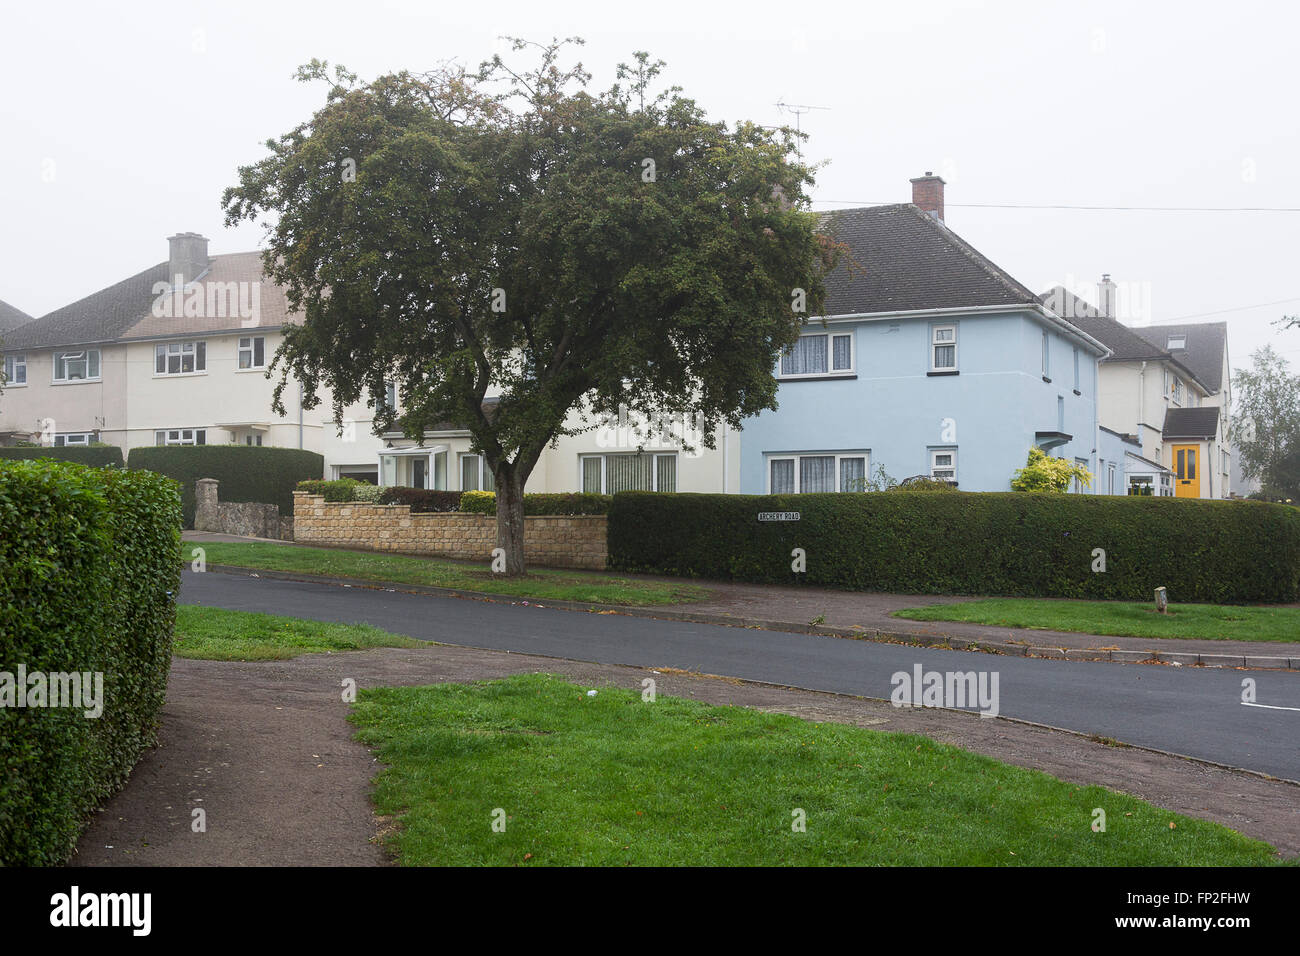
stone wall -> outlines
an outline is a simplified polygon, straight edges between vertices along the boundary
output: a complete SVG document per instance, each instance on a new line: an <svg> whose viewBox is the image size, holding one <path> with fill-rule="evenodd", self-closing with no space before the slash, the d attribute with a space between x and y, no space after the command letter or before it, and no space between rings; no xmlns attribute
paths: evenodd
<svg viewBox="0 0 1300 956"><path fill-rule="evenodd" d="M496 547L496 520L494 516L456 512L412 514L408 505L384 505L356 502L327 502L320 496L294 492L294 538L298 543L437 556L460 560L490 562L492 550ZM525 516L525 555L527 563L544 566L591 569L605 569L607 558L606 516Z"/></svg>
<svg viewBox="0 0 1300 956"><path fill-rule="evenodd" d="M278 505L249 502L220 502L218 495L218 479L205 478L196 481L195 530L235 535L287 540L293 540L294 521L292 517L280 517Z"/></svg>

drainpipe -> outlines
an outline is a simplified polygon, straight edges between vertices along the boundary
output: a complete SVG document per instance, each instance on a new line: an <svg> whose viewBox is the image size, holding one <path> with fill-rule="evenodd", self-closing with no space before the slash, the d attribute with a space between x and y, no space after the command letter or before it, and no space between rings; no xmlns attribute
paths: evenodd
<svg viewBox="0 0 1300 956"><path fill-rule="evenodd" d="M729 430L728 425L724 421L723 448L723 494L729 493L729 442L728 444Z"/></svg>
<svg viewBox="0 0 1300 956"><path fill-rule="evenodd" d="M1137 430L1144 456L1146 453L1145 444L1141 432L1141 428L1144 421L1144 402L1146 361L1141 362L1139 378L1139 412L1137 426Z"/></svg>
<svg viewBox="0 0 1300 956"><path fill-rule="evenodd" d="M300 381L298 392L298 447L301 451L303 447L303 387Z"/></svg>

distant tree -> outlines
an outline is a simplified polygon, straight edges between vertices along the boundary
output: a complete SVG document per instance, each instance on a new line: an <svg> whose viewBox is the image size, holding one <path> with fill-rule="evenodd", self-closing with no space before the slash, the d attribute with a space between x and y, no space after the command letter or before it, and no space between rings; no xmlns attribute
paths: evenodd
<svg viewBox="0 0 1300 956"><path fill-rule="evenodd" d="M796 132L714 122L676 87L657 94L650 87L663 65L642 53L617 69L618 85L593 93L583 68L561 69L559 40L545 46L514 41L514 51L541 50L535 67L516 71L497 56L473 73L452 66L422 74L399 72L368 82L317 60L299 70L299 78L329 83L325 104L309 121L267 144L271 156L239 170L239 184L223 194L227 223L272 214L264 266L306 321L289 328L271 366L281 371L273 405L278 411L290 375L303 383L308 408L321 385L331 389L336 423L350 403L383 397L386 383L396 382L403 412L377 408L377 429L398 426L413 439L437 422L463 422L495 476L498 539L509 575L524 572L522 490L543 449L558 436L598 427L566 425L570 409L609 416L625 406L692 418L706 447L714 447L715 428L776 407L775 361L797 339L803 319L823 313L825 272L835 264L838 248L820 236L805 190L813 172L796 158Z"/></svg>
<svg viewBox="0 0 1300 956"><path fill-rule="evenodd" d="M1235 405L1230 436L1241 462L1243 476L1260 481L1260 496L1277 499L1300 498L1300 376L1293 374L1286 360L1268 345L1252 353L1253 368L1237 370L1234 377Z"/></svg>
<svg viewBox="0 0 1300 956"><path fill-rule="evenodd" d="M1031 492L1066 493L1076 478L1084 488L1091 487L1092 476L1086 467L1074 464L1063 459L1050 457L1042 449L1035 446L1029 449L1026 467L1016 470L1011 480L1012 491Z"/></svg>

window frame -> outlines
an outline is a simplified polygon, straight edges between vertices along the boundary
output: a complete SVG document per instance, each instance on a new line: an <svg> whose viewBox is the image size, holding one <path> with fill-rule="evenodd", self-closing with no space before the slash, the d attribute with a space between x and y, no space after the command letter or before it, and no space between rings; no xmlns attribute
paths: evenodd
<svg viewBox="0 0 1300 956"><path fill-rule="evenodd" d="M856 376L856 335L854 331L836 331L829 328L823 331L801 333L798 339L817 337L824 337L826 341L826 372L784 373L782 369L785 357L792 352L794 347L778 356L776 374L777 380L794 380L835 378ZM834 342L837 337L843 337L849 339L849 367L844 369L834 369Z"/></svg>
<svg viewBox="0 0 1300 956"><path fill-rule="evenodd" d="M460 491L490 491L495 494L495 477L486 463L486 457L483 453L464 452L457 455L457 468L458 482L461 486ZM464 489L464 461L470 458L478 459L477 487L472 489ZM492 477L493 483L493 489L485 489L485 474Z"/></svg>
<svg viewBox="0 0 1300 956"><path fill-rule="evenodd" d="M73 432L69 433L56 433L53 439L54 443L53 447L87 447L95 440L93 432ZM73 437L81 439L77 441L70 441Z"/></svg>
<svg viewBox="0 0 1300 956"><path fill-rule="evenodd" d="M766 494L787 493L793 494L814 493L836 493L851 494L860 492L842 490L841 468L843 459L861 459L863 463L863 471L864 485L871 473L870 467L871 453L869 449L858 450L764 454ZM801 478L800 459L805 458L828 458L835 458L834 470L835 492L803 492L801 488ZM792 461L793 465L794 490L790 492L772 492L772 463L777 461Z"/></svg>
<svg viewBox="0 0 1300 956"><path fill-rule="evenodd" d="M954 446L929 448L929 477L934 480L939 480L957 484L958 480L958 448ZM940 466L935 459L940 455L951 455L951 462L950 466ZM952 470L951 478L940 477L934 473L938 470Z"/></svg>
<svg viewBox="0 0 1300 956"><path fill-rule="evenodd" d="M3 378L4 387L24 387L28 386L26 353L12 353L4 356L3 365L0 369L0 374ZM17 381L17 373L21 368L22 380Z"/></svg>
<svg viewBox="0 0 1300 956"><path fill-rule="evenodd" d="M192 339L155 343L153 378L174 378L207 374L206 364L207 342L201 339ZM192 356L193 369L184 371L184 362L186 355ZM176 357L178 370L174 372L169 370L172 356ZM158 370L160 358L164 367L162 372ZM202 367L199 366L202 358Z"/></svg>
<svg viewBox="0 0 1300 956"><path fill-rule="evenodd" d="M85 348L81 349L69 349L53 352L52 373L52 384L59 385L69 385L102 382L102 350L95 348ZM85 361L87 374L82 378L72 378L67 375L66 356L80 353L82 358L73 361ZM98 369L97 375L90 375L90 357L93 353L96 357L95 362ZM65 374L61 379L58 375L61 366Z"/></svg>
<svg viewBox="0 0 1300 956"><path fill-rule="evenodd" d="M236 372L249 372L264 371L266 367L266 349L265 336L239 336L236 341ZM242 354L248 351L250 364L246 366L242 365ZM261 363L256 362L257 349L259 341L261 345L262 357ZM242 345L245 341L249 342L248 346Z"/></svg>
<svg viewBox="0 0 1300 956"><path fill-rule="evenodd" d="M638 453L618 451L601 453L579 453L578 458L578 488L580 493L608 494L608 476L607 459L612 456L634 455ZM669 458L674 460L674 491L676 491L680 474L677 459L681 456L675 451L647 451L640 453L651 458L651 486L650 491L659 492L659 458ZM586 492L584 480L584 463L588 460L600 460L600 490L596 492Z"/></svg>
<svg viewBox="0 0 1300 956"><path fill-rule="evenodd" d="M155 429L155 447L201 446L206 445L206 427L184 427L182 428L173 428ZM190 433L190 440L185 440L186 432ZM176 440L171 440L172 433L178 436Z"/></svg>
<svg viewBox="0 0 1300 956"><path fill-rule="evenodd" d="M1050 342L1050 334L1047 329L1043 329L1041 341L1041 355L1042 377L1050 382L1051 379Z"/></svg>
<svg viewBox="0 0 1300 956"><path fill-rule="evenodd" d="M938 323L930 325L930 372L954 372L959 370L959 338L958 327L956 323ZM950 346L953 351L953 360L951 366L939 366L936 362L937 348ZM950 341L944 342L939 341L939 332L951 331L952 337Z"/></svg>

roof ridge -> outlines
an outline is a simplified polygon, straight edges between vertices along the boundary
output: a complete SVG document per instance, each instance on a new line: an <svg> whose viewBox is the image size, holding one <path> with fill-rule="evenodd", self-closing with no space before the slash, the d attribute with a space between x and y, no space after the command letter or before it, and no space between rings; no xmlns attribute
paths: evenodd
<svg viewBox="0 0 1300 956"><path fill-rule="evenodd" d="M942 221L926 213L913 203L902 203L898 205L929 225L938 236L1000 283L1014 295L1028 296L1026 301L1042 306L1038 296L965 240Z"/></svg>

